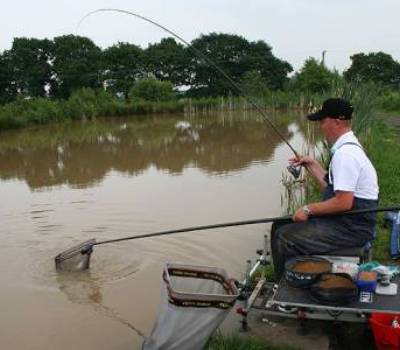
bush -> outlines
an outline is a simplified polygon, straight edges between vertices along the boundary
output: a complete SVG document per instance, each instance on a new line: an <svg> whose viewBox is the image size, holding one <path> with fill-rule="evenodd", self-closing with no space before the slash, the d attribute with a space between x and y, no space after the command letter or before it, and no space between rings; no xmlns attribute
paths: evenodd
<svg viewBox="0 0 400 350"><path fill-rule="evenodd" d="M31 124L44 124L53 121L62 119L58 102L38 97L40 98L24 99L19 99L13 102L3 106L0 110L0 129L3 129L20 127Z"/></svg>
<svg viewBox="0 0 400 350"><path fill-rule="evenodd" d="M331 87L332 82L338 74L337 72L331 72L323 63L319 63L316 59L310 58L305 61L305 65L301 68L300 72L296 73L292 83L293 84L292 88L296 90L303 91L307 91L313 93L323 93L324 91L328 91Z"/></svg>
<svg viewBox="0 0 400 350"><path fill-rule="evenodd" d="M72 119L79 119L89 117L89 118L97 116L97 107L98 101L96 93L93 89L87 88L82 88L72 93L70 97L65 103L65 111L67 116Z"/></svg>
<svg viewBox="0 0 400 350"><path fill-rule="evenodd" d="M171 101L176 99L176 95L173 89L172 83L167 81L161 81L154 79L144 79L136 82L129 92L128 96L130 101L135 101L139 100L156 102L160 102Z"/></svg>

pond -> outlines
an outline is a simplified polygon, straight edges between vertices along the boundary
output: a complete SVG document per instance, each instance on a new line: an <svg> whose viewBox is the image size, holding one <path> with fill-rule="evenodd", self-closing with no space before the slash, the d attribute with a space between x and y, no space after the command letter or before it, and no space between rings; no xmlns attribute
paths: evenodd
<svg viewBox="0 0 400 350"><path fill-rule="evenodd" d="M141 338L134 329L149 335L157 316L162 268L166 261L223 267L237 279L242 279L246 259L255 258L255 251L262 247L263 235L270 226L264 224L178 234L169 236L128 241L95 247L89 272L74 274L57 274L54 267L54 256L67 248L89 238L103 240L184 227L277 216L283 213L281 198L284 190L281 181L291 151L256 113L247 111L190 116L171 115L100 119L93 121L58 124L0 133L0 191L2 200L0 206L0 274L2 278L0 292L0 349L97 349L132 349L140 347ZM307 129L297 115L285 113L271 116L279 129L298 151L303 151Z"/></svg>

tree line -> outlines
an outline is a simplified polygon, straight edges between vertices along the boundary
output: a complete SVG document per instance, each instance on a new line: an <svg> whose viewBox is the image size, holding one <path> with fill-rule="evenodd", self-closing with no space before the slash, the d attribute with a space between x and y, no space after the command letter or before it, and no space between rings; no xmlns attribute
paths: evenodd
<svg viewBox="0 0 400 350"><path fill-rule="evenodd" d="M22 97L47 97L51 99L67 99L76 91L82 88L103 88L115 95L127 97L133 86L139 81L149 79L168 83L171 89L186 96L199 97L225 96L238 94L217 71L192 52L192 47L198 50L211 59L249 94L260 94L273 90L298 90L312 92L320 92L328 88L332 78L340 74L326 68L324 64L313 58L307 59L301 70L289 78L293 68L288 62L273 56L272 47L262 40L251 42L238 35L219 33L213 33L195 38L187 48L172 38L166 38L145 48L129 43L119 43L101 50L90 38L72 35L59 36L53 39L15 38L10 49L0 53L0 103L6 103ZM346 79L362 83L369 81L394 89L400 89L400 64L385 52L367 54L361 53L351 56L352 65L343 75ZM146 89L153 89L152 85L148 84Z"/></svg>
<svg viewBox="0 0 400 350"><path fill-rule="evenodd" d="M187 93L194 96L217 96L229 94L231 89L228 83L198 57L192 53L190 49L177 42L172 38L166 38L157 43L150 45L145 49L130 43L119 43L103 50L88 38L74 35L65 35L53 39L15 38L11 48L0 55L0 99L4 102L11 101L18 96L62 98L67 98L76 90L84 87L91 88L105 87L109 91L126 95L137 80L151 77L161 81L169 81L175 87L186 87ZM250 70L256 70L271 88L278 89L283 87L292 68L290 64L275 57L270 46L263 41L251 42L238 35L212 33L208 35L203 35L192 41L191 45L214 60L220 66L236 81L240 81L244 74Z"/></svg>

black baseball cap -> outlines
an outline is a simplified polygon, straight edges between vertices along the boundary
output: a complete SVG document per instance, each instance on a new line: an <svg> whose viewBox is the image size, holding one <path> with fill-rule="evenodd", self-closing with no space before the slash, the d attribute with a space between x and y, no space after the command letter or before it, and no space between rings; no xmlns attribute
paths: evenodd
<svg viewBox="0 0 400 350"><path fill-rule="evenodd" d="M348 120L352 118L353 107L349 102L343 99L339 98L330 98L325 100L323 104L321 109L314 113L307 116L310 121L316 121L321 120L328 117L338 119L344 120Z"/></svg>

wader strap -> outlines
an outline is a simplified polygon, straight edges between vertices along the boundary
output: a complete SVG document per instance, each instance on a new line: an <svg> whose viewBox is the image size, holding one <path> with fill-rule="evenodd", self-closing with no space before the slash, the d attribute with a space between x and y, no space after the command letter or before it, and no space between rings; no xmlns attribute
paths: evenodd
<svg viewBox="0 0 400 350"><path fill-rule="evenodd" d="M334 153L333 153L330 158L330 159L327 171L328 171L327 175L325 176L325 180L329 186L330 183L331 184L333 184L333 176L331 170L331 164ZM366 153L363 147L359 144L355 142L349 142L346 142L339 146L335 151L335 152L345 145L353 145L359 147L366 155Z"/></svg>

